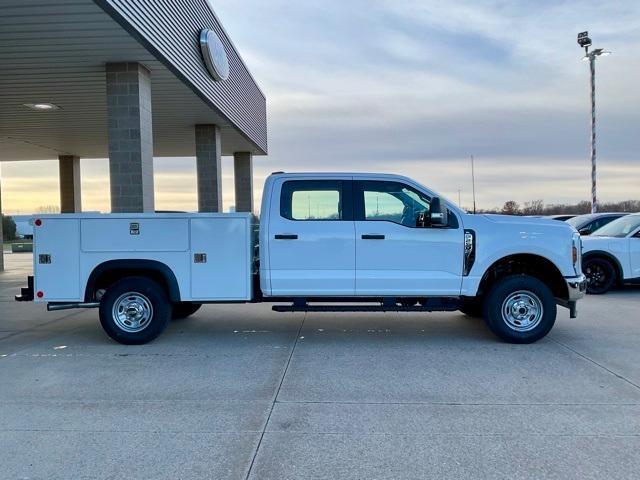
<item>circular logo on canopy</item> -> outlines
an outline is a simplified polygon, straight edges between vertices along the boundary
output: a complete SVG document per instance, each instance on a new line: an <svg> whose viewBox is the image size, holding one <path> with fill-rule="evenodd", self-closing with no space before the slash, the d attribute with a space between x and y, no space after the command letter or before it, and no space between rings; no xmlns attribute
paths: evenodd
<svg viewBox="0 0 640 480"><path fill-rule="evenodd" d="M202 55L206 66L213 79L217 81L226 80L229 75L229 63L224 46L217 34L213 30L207 29L203 29L200 34L200 46Z"/></svg>

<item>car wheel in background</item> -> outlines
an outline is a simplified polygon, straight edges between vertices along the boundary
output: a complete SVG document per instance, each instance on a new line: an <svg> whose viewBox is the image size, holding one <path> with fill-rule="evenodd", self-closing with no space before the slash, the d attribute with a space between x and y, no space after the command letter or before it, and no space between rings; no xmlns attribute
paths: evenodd
<svg viewBox="0 0 640 480"><path fill-rule="evenodd" d="M583 272L587 279L587 293L592 294L603 294L610 290L614 286L616 278L615 269L611 262L603 258L591 258L583 261Z"/></svg>

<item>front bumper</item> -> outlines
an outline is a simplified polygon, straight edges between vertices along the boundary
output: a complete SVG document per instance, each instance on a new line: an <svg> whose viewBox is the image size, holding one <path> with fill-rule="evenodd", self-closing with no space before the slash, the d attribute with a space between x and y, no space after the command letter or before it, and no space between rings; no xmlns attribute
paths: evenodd
<svg viewBox="0 0 640 480"><path fill-rule="evenodd" d="M587 284L585 275L582 275L574 277L565 277L568 294L568 299L556 299L556 302L570 310L570 318L577 318L577 301L585 296L586 292L586 286Z"/></svg>
<svg viewBox="0 0 640 480"><path fill-rule="evenodd" d="M584 297L586 293L587 282L584 274L576 277L565 277L568 293L568 302L574 302Z"/></svg>

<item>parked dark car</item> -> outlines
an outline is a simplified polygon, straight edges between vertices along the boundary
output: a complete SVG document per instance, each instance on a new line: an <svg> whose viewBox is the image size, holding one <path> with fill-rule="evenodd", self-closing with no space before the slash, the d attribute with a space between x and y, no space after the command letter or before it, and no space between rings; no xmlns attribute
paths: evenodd
<svg viewBox="0 0 640 480"><path fill-rule="evenodd" d="M556 214L554 215L548 215L544 218L547 218L560 221L566 221L576 216L577 215L571 214Z"/></svg>
<svg viewBox="0 0 640 480"><path fill-rule="evenodd" d="M603 213L587 214L576 216L566 221L575 228L583 236L589 235L610 222L628 214L619 212L615 213L611 212L609 213Z"/></svg>

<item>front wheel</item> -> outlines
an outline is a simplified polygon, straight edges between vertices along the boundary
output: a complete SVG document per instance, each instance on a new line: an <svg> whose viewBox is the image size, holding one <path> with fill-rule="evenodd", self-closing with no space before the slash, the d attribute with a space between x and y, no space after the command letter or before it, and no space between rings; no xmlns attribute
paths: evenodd
<svg viewBox="0 0 640 480"><path fill-rule="evenodd" d="M105 332L113 339L122 344L134 345L148 343L161 334L167 326L171 316L171 305L163 288L155 282L145 277L129 277L119 281L107 289L101 299L99 310L100 321Z"/></svg>
<svg viewBox="0 0 640 480"><path fill-rule="evenodd" d="M489 291L484 306L484 318L491 331L505 341L512 343L532 343L544 337L551 329L555 322L557 311L554 295L548 286L538 279L527 275L513 275L498 280Z"/></svg>

